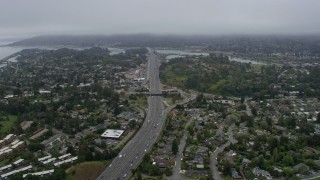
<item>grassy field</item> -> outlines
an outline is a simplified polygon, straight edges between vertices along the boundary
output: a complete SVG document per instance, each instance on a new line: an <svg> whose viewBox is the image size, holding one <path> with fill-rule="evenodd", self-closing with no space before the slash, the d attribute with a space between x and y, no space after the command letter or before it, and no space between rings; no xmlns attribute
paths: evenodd
<svg viewBox="0 0 320 180"><path fill-rule="evenodd" d="M4 166L8 164L10 160L9 159L5 159L1 161L0 162L0 167Z"/></svg>
<svg viewBox="0 0 320 180"><path fill-rule="evenodd" d="M94 180L105 170L106 166L103 162L96 161L92 161L90 162L85 162L78 164L75 165L66 170L68 180Z"/></svg>
<svg viewBox="0 0 320 180"><path fill-rule="evenodd" d="M163 72L163 76L166 77L166 82L163 82L170 85L173 85L178 87L182 87L184 83L187 79L187 76L185 75L174 73L177 72L172 70L172 66L170 66L168 67L161 72L162 74Z"/></svg>
<svg viewBox="0 0 320 180"><path fill-rule="evenodd" d="M218 82L214 84L211 84L210 89L210 91L215 92L216 92L228 81L224 79L223 79Z"/></svg>
<svg viewBox="0 0 320 180"><path fill-rule="evenodd" d="M320 177L315 177L317 178L311 179L314 180L320 180Z"/></svg>
<svg viewBox="0 0 320 180"><path fill-rule="evenodd" d="M148 105L146 96L137 96L137 99L132 101L135 101L133 103L137 106L140 107L147 107ZM130 103L131 105L132 103L133 102Z"/></svg>
<svg viewBox="0 0 320 180"><path fill-rule="evenodd" d="M2 135L4 135L9 133L12 127L17 119L17 116L13 116L9 115L11 116L2 116L2 117L4 120L5 121L1 121L0 124L1 124L0 133ZM8 119L6 118L8 117Z"/></svg>

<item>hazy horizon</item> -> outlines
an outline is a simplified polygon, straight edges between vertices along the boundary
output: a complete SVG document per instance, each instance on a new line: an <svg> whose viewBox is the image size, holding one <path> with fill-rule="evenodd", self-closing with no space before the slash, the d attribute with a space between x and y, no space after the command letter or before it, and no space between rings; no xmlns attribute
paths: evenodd
<svg viewBox="0 0 320 180"><path fill-rule="evenodd" d="M261 34L278 35L299 35L320 34L320 23L317 19L320 15L320 1L316 0L310 0L306 1L298 0L240 0L236 1L232 0L209 0L195 1L177 0L173 1L167 0L157 0L153 1L147 0L126 1L116 0L104 1L100 0L94 1L77 0L60 1L52 1L32 0L26 1L13 0L2 2L0 9L0 37L28 37L42 35L102 35L147 33L156 34L191 35L257 35Z"/></svg>

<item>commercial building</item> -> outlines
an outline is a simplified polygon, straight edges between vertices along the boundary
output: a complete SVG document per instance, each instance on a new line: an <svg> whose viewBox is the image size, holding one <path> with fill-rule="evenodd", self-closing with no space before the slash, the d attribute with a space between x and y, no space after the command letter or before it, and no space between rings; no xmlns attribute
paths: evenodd
<svg viewBox="0 0 320 180"><path fill-rule="evenodd" d="M124 130L108 129L100 136L103 138L118 139L119 139L124 132Z"/></svg>

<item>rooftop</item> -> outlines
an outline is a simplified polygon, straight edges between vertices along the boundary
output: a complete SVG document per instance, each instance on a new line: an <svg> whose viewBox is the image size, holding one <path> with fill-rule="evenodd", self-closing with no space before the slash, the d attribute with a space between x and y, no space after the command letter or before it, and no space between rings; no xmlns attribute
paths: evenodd
<svg viewBox="0 0 320 180"><path fill-rule="evenodd" d="M108 138L120 138L120 137L124 132L124 130L107 129L101 136L101 137Z"/></svg>

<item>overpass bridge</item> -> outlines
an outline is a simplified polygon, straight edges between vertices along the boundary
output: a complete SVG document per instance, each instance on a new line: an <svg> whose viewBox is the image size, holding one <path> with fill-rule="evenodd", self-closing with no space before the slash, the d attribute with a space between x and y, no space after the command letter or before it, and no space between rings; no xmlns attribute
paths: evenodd
<svg viewBox="0 0 320 180"><path fill-rule="evenodd" d="M166 94L162 93L156 93L142 92L136 92L138 93L133 93L137 95L141 95L154 96L163 96Z"/></svg>
<svg viewBox="0 0 320 180"><path fill-rule="evenodd" d="M125 94L132 95L130 94L135 95L140 95L155 96L165 96L171 94L179 94L179 92L174 92L162 91L161 93L157 93L143 92L135 92L127 93Z"/></svg>

